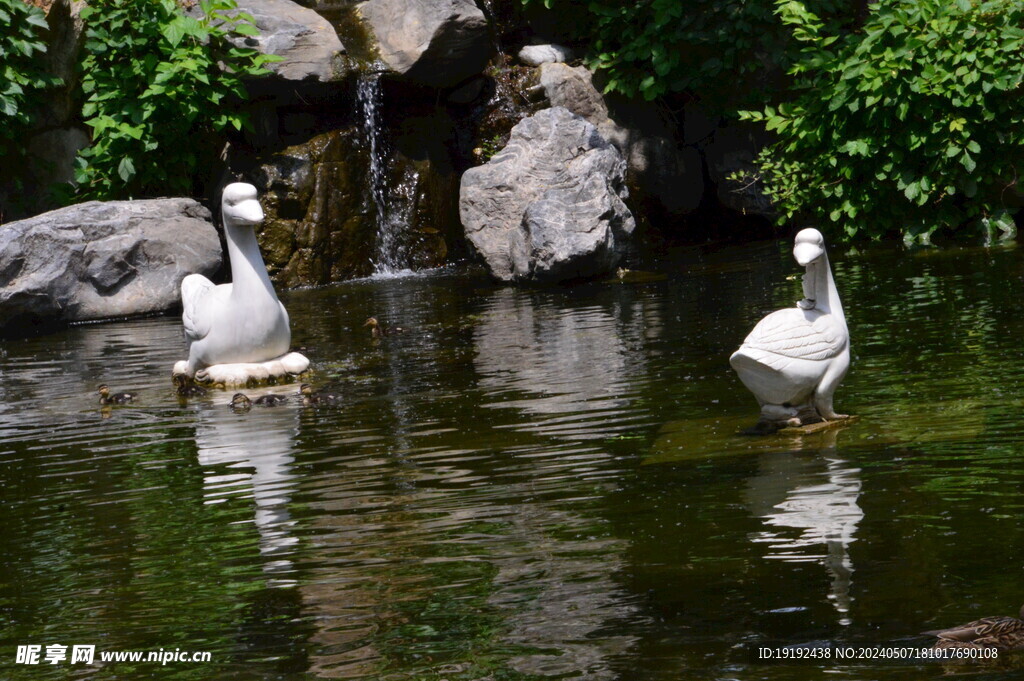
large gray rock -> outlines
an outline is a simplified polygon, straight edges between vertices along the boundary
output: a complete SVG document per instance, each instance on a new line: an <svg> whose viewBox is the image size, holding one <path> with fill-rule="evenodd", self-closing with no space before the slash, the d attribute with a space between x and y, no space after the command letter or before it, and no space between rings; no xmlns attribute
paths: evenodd
<svg viewBox="0 0 1024 681"><path fill-rule="evenodd" d="M484 70L494 50L485 15L471 0L370 0L359 6L359 10L377 39L380 56L390 69L413 82L434 87L452 86Z"/></svg>
<svg viewBox="0 0 1024 681"><path fill-rule="evenodd" d="M193 199L175 198L138 201L100 202L94 201L53 211L34 217L0 226L0 319L4 325L26 321L84 321L165 311L180 302L179 284L188 273L211 275L219 269L222 257L220 241L208 210Z"/></svg>
<svg viewBox="0 0 1024 681"><path fill-rule="evenodd" d="M540 84L552 106L561 106L583 117L597 127L601 135L620 150L627 162L630 184L643 196L654 201L669 214L682 215L697 209L704 192L703 169L699 152L695 148L678 146L674 135L651 103L629 103L628 110L612 116L605 98L594 85L592 73L584 67L571 67L563 63L545 63L540 66Z"/></svg>
<svg viewBox="0 0 1024 681"><path fill-rule="evenodd" d="M268 68L278 77L288 81L306 81L331 82L343 78L347 72L344 47L335 30L329 22L315 11L289 0L238 0L238 11L251 14L260 33L258 37L237 40L241 46L254 47L264 54L281 56L283 61L267 64ZM194 16L201 13L200 5L196 2L188 12Z"/></svg>
<svg viewBox="0 0 1024 681"><path fill-rule="evenodd" d="M554 282L597 276L616 267L636 223L626 204L625 163L617 150L599 134L595 126L561 107L544 110L514 126L508 145L485 165L470 169L463 175L460 194L460 214L467 238L484 258L493 276L504 281Z"/></svg>

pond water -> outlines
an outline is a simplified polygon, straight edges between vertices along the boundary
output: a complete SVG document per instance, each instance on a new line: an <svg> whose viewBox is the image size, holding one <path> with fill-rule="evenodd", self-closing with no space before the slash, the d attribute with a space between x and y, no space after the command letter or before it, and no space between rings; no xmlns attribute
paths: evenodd
<svg viewBox="0 0 1024 681"><path fill-rule="evenodd" d="M853 341L853 366L835 401L838 409L862 417L853 425L814 436L747 438L735 434L756 420L757 406L728 366L727 357L762 315L802 297L788 244L766 243L737 247L684 249L641 265L653 274L553 291L498 288L476 272L459 270L358 282L285 294L297 345L312 359L316 387L343 395L339 405L315 409L292 403L234 414L227 392L181 404L170 389L170 366L186 355L178 319L166 318L86 326L0 345L0 676L6 679L566 679L820 679L933 679L951 673L1018 679L1020 667L1011 657L993 666L951 668L932 663L821 659L796 663L760 662L758 648L802 645L875 648L928 646L916 633L988 615L1017 613L1024 556L1024 418L1024 254L1014 248L907 252L881 249L831 254ZM206 651L209 663L15 664L16 645L95 645L99 651ZM100 382L140 393L134 404L101 410L94 390ZM371 314L408 330L374 343L362 323Z"/></svg>

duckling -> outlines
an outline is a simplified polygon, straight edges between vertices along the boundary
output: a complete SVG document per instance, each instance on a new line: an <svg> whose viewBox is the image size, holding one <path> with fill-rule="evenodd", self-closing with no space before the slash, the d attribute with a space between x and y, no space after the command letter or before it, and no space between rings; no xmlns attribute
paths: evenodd
<svg viewBox="0 0 1024 681"><path fill-rule="evenodd" d="M106 384L101 384L97 391L100 396L99 405L123 404L132 402L136 395L135 393L117 393L111 394Z"/></svg>
<svg viewBox="0 0 1024 681"><path fill-rule="evenodd" d="M252 401L247 396L242 393L235 393L233 396L229 405L231 409L237 412L248 411L252 405Z"/></svg>
<svg viewBox="0 0 1024 681"><path fill-rule="evenodd" d="M191 397L202 397L207 395L208 391L204 388L196 384L193 379L185 374L175 374L172 378L175 388L176 394L180 397L186 398Z"/></svg>
<svg viewBox="0 0 1024 681"><path fill-rule="evenodd" d="M1000 651L1008 651L1024 649L1024 606L1022 606L1018 617L1004 616L987 617L948 629L923 632L924 635L935 636L938 640L932 649L969 648L994 648Z"/></svg>
<svg viewBox="0 0 1024 681"><path fill-rule="evenodd" d="M266 394L254 400L254 404L261 406L276 406L285 403L290 399L287 396L274 394Z"/></svg>
<svg viewBox="0 0 1024 681"><path fill-rule="evenodd" d="M254 404L260 406L276 406L288 401L287 396L272 394L264 395L254 400L252 400L242 393L236 393L232 398L230 405L233 410L240 411L247 411Z"/></svg>
<svg viewBox="0 0 1024 681"><path fill-rule="evenodd" d="M369 326L371 330L371 336L375 341L387 336L398 333L402 333L406 330L401 327L387 327L380 323L376 317L370 316L363 325L365 327Z"/></svg>
<svg viewBox="0 0 1024 681"><path fill-rule="evenodd" d="M333 404L341 401L341 396L333 393L314 392L310 384L304 383L300 385L299 393L302 397L303 405L310 406L328 404Z"/></svg>

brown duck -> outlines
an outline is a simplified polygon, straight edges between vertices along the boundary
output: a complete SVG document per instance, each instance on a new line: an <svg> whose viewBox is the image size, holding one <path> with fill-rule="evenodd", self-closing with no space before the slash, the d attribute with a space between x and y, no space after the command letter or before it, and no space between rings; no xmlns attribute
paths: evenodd
<svg viewBox="0 0 1024 681"><path fill-rule="evenodd" d="M136 393L111 393L106 384L101 384L97 391L100 397L99 404L104 405L131 403L136 396Z"/></svg>
<svg viewBox="0 0 1024 681"><path fill-rule="evenodd" d="M938 649L961 648L994 648L1000 651L1024 650L1024 606L1022 606L1018 617L1004 616L987 617L958 626L947 629L924 632L924 635L936 636L938 640L932 648Z"/></svg>

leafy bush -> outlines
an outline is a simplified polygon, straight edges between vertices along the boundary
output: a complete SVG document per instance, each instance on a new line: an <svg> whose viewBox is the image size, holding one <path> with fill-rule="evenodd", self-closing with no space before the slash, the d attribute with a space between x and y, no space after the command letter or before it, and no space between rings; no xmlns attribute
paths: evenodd
<svg viewBox="0 0 1024 681"><path fill-rule="evenodd" d="M48 28L43 11L20 0L0 0L0 174L5 182L15 179L7 177L6 169L22 167L21 157L24 153L24 134L31 124L33 107L38 104L38 94L41 90L61 84L61 80L44 72L38 65L39 55L46 51L46 45L40 36L40 31Z"/></svg>
<svg viewBox="0 0 1024 681"><path fill-rule="evenodd" d="M521 0L525 4L543 2L549 9L566 14L567 24L573 26L588 53L587 65L605 80L605 90L618 92L630 97L640 95L649 100L675 92L691 91L714 103L727 103L753 96L759 103L765 100L766 74L781 74L789 64L792 43L789 34L775 14L773 0L638 0L634 2L615 0L588 0L584 13L576 0ZM819 13L843 22L851 19L851 4L829 0L813 0Z"/></svg>
<svg viewBox="0 0 1024 681"><path fill-rule="evenodd" d="M937 228L956 228L975 218L1007 225L1004 201L1016 189L1019 170L1024 169L1024 101L1020 87L1024 78L1024 4L1017 0L887 0L874 7L860 33L828 36L821 19L796 0L779 0L778 13L805 47L791 70L796 79L789 102L745 115L748 120L763 121L778 135L778 141L763 151L758 160L766 187L784 219L797 218L836 222L849 237L896 235L926 241Z"/></svg>
<svg viewBox="0 0 1024 681"><path fill-rule="evenodd" d="M251 16L237 11L235 0L201 0L202 15L198 19L184 14L172 0L96 0L81 12L87 26L82 87L86 97L82 115L93 134L93 145L79 154L76 176L81 197L107 199L171 193L188 193L201 153L217 131L241 129L246 120L235 104L247 96L241 78L268 73L262 64L279 59L259 54L256 50L231 44L230 37L258 35Z"/></svg>

